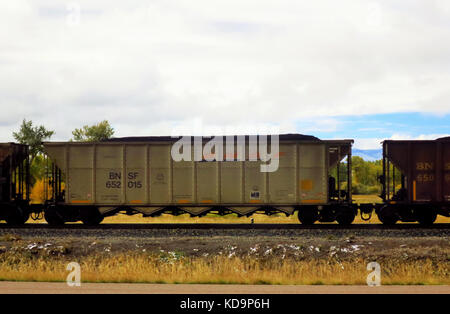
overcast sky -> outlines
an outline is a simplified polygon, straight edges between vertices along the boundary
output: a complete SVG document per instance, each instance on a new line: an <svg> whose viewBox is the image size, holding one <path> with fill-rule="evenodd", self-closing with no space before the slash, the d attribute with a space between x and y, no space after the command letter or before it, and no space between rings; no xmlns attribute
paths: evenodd
<svg viewBox="0 0 450 314"><path fill-rule="evenodd" d="M267 129L316 135L321 138L356 138L356 148L378 148L380 140L387 138L434 138L450 134L450 0L388 0L384 1L330 0L301 1L297 0L229 0L83 1L15 0L0 2L0 141L13 141L12 132L17 131L23 118L56 131L52 140L69 140L73 129L107 119L116 130L116 136L165 135L194 130L203 134L263 132Z"/></svg>

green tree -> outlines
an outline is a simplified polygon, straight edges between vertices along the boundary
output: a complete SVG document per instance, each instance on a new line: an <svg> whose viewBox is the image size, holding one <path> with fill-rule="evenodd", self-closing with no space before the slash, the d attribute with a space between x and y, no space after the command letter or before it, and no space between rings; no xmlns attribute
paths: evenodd
<svg viewBox="0 0 450 314"><path fill-rule="evenodd" d="M30 165L30 176L31 174L30 182L33 187L38 180L42 180L45 176L46 171L47 167L46 159L45 159L44 155L40 154L39 155L38 154Z"/></svg>
<svg viewBox="0 0 450 314"><path fill-rule="evenodd" d="M30 163L32 164L35 158L40 154L44 152L42 143L45 139L49 139L56 132L48 130L43 126L37 126L33 127L33 122L24 119L20 128L19 132L13 132L13 138L20 143L29 145L30 155Z"/></svg>
<svg viewBox="0 0 450 314"><path fill-rule="evenodd" d="M357 156L353 156L352 159L352 189L354 194L374 194L381 193L381 185L378 178L383 172L382 160L370 161L364 161L361 157ZM397 192L401 185L401 172L399 168L395 168L395 189ZM391 163L389 174L390 189L392 193L393 187L393 179L394 167Z"/></svg>
<svg viewBox="0 0 450 314"><path fill-rule="evenodd" d="M353 179L354 183L359 183L365 185L369 185L369 180L372 178L369 178L370 167L370 163L365 161L361 157L357 156L353 156L352 159L352 170L354 173L354 177Z"/></svg>
<svg viewBox="0 0 450 314"><path fill-rule="evenodd" d="M100 141L111 138L114 134L114 130L106 119L98 124L90 126L86 125L79 129L75 129L72 133L74 138L72 139L75 141L89 142Z"/></svg>

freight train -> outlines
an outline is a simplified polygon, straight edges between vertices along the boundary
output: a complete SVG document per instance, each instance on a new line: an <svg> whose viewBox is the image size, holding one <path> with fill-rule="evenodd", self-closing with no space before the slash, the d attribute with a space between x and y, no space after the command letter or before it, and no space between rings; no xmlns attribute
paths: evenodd
<svg viewBox="0 0 450 314"><path fill-rule="evenodd" d="M30 217L34 219L44 218L51 226L80 221L88 225L97 225L106 217L120 213L141 214L145 217L154 217L163 214L202 216L212 212L222 215L234 213L240 216L249 216L255 213L297 215L300 222L308 225L317 222L336 222L342 225L350 225L359 212L365 221L375 212L382 223L390 225L399 222L418 222L425 225L432 224L438 215L450 217L450 137L426 141L419 140L403 141L387 140L383 142L383 173L378 176L381 187L381 203L357 204L352 198L352 139L334 140L322 140L312 136L297 134L276 135L277 143L277 167L275 171L260 171L267 162L252 146L253 136L225 137L231 144L220 141L212 143L203 138L183 146L181 154L190 157L174 161L173 150L182 138L168 137L137 137L115 138L99 142L43 142L48 164L45 185L46 201L41 204L30 204L30 167L28 146L14 143L0 144L0 219L12 225L24 224ZM210 150L210 156L201 153L207 146ZM200 156L196 150L199 144L201 149Z"/></svg>

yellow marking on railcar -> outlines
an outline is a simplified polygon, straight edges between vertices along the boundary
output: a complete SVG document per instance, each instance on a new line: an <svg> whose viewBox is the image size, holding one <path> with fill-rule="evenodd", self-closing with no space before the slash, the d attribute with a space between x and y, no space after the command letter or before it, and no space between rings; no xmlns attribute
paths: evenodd
<svg viewBox="0 0 450 314"><path fill-rule="evenodd" d="M416 201L416 182L417 181L413 180L413 201Z"/></svg>
<svg viewBox="0 0 450 314"><path fill-rule="evenodd" d="M261 201L259 200L250 200L250 203L261 203Z"/></svg>
<svg viewBox="0 0 450 314"><path fill-rule="evenodd" d="M190 200L186 200L185 199L181 200L178 200L178 203L185 204L186 203L190 203Z"/></svg>
<svg viewBox="0 0 450 314"><path fill-rule="evenodd" d="M213 203L213 200L202 200L201 203Z"/></svg>
<svg viewBox="0 0 450 314"><path fill-rule="evenodd" d="M130 203L133 204L141 204L144 203L140 200L131 200Z"/></svg>
<svg viewBox="0 0 450 314"><path fill-rule="evenodd" d="M311 180L301 180L301 190L305 190L308 191L313 189L313 181Z"/></svg>

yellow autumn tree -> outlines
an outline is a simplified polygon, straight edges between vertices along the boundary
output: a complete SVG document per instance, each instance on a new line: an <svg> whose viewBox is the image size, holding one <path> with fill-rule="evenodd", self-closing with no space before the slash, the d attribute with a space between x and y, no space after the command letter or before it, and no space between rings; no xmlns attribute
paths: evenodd
<svg viewBox="0 0 450 314"><path fill-rule="evenodd" d="M45 184L49 185L48 184L48 183L41 179L37 180L32 189L30 195L31 203L40 204L44 203L46 201L46 197ZM50 198L52 194L52 190L51 186L47 186L47 199L49 199Z"/></svg>

